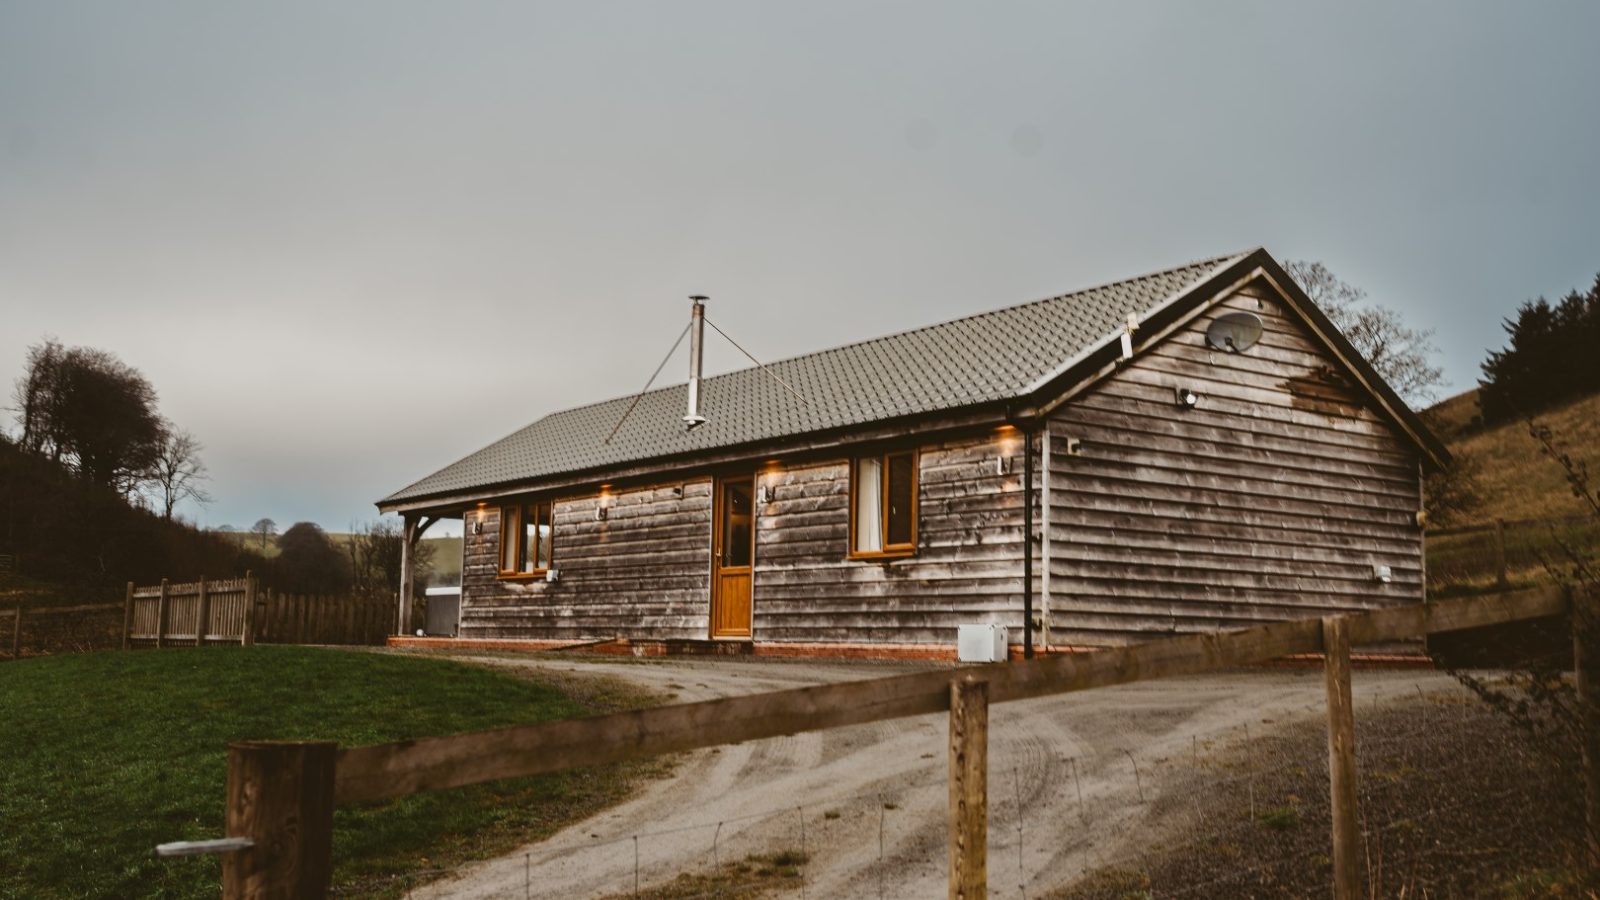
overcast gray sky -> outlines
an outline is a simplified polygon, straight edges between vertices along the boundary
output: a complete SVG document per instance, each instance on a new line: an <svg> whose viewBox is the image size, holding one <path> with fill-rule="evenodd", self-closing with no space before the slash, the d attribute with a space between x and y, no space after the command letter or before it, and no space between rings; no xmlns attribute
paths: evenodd
<svg viewBox="0 0 1600 900"><path fill-rule="evenodd" d="M683 325L687 293L711 294L710 315L756 353L774 359L1260 244L1281 258L1316 258L1419 326L1434 328L1453 389L1469 387L1504 315L1525 298L1587 285L1600 267L1600 52L1600 4L1590 3L651 3L86 3L0 0L0 375L9 390L28 346L45 335L115 351L157 385L164 413L205 442L216 502L186 511L207 524L313 519L334 530L374 516L373 500L554 409L637 390ZM711 340L709 365L734 368L734 352Z"/></svg>

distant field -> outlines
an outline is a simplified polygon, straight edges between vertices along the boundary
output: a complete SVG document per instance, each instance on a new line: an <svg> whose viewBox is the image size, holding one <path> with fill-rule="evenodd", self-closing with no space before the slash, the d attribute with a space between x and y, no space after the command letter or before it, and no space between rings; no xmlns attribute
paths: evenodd
<svg viewBox="0 0 1600 900"><path fill-rule="evenodd" d="M435 548L432 560L432 582L437 585L459 585L462 571L463 541L462 537L440 537L436 538L425 538L424 542Z"/></svg>
<svg viewBox="0 0 1600 900"><path fill-rule="evenodd" d="M425 537L423 541L434 548L432 575L432 583L438 585L456 585L460 583L463 542L461 537ZM264 544L258 535L235 531L223 534L240 546L249 548L269 558L276 557L279 552L276 537L270 537ZM328 536L334 544L342 548L350 539L350 533L328 532Z"/></svg>

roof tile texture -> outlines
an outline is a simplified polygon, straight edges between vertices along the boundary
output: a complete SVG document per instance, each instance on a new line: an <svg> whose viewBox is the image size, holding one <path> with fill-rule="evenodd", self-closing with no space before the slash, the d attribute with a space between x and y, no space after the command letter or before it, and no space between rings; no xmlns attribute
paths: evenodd
<svg viewBox="0 0 1600 900"><path fill-rule="evenodd" d="M685 431L686 384L646 392L609 444L604 441L634 398L630 396L556 412L388 496L384 504L541 479L565 474L875 422L900 416L943 411L1017 397L1082 352L1115 338L1131 315L1142 317L1241 257L1237 254L1193 263L1123 281L771 363L768 368L805 398L803 404L772 378L753 367L705 379L701 389L701 412L709 421L692 431Z"/></svg>

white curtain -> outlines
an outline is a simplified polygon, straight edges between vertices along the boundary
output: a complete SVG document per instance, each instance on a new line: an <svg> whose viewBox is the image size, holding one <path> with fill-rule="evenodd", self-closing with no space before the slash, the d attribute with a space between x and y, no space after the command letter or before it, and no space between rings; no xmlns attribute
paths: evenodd
<svg viewBox="0 0 1600 900"><path fill-rule="evenodd" d="M855 477L856 502L855 517L855 552L880 552L883 547L882 520L882 482L880 458L862 458L857 461Z"/></svg>
<svg viewBox="0 0 1600 900"><path fill-rule="evenodd" d="M503 507L501 511L501 556L500 571L505 572L515 572L517 567L517 542L520 534L516 507Z"/></svg>

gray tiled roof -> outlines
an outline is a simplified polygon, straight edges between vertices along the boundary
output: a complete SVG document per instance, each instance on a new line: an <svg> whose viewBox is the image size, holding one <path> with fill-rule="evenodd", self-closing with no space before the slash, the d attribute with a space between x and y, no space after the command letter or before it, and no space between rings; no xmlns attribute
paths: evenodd
<svg viewBox="0 0 1600 900"><path fill-rule="evenodd" d="M803 403L754 367L703 380L702 412L709 421L692 431L685 431L686 384L646 393L609 444L604 441L633 398L624 397L556 412L387 497L381 505L647 460L862 424L905 415L935 412L1017 397L1081 353L1117 335L1131 313L1140 317L1245 255L1236 253L1044 300L1006 308L768 364L768 368L807 400Z"/></svg>

